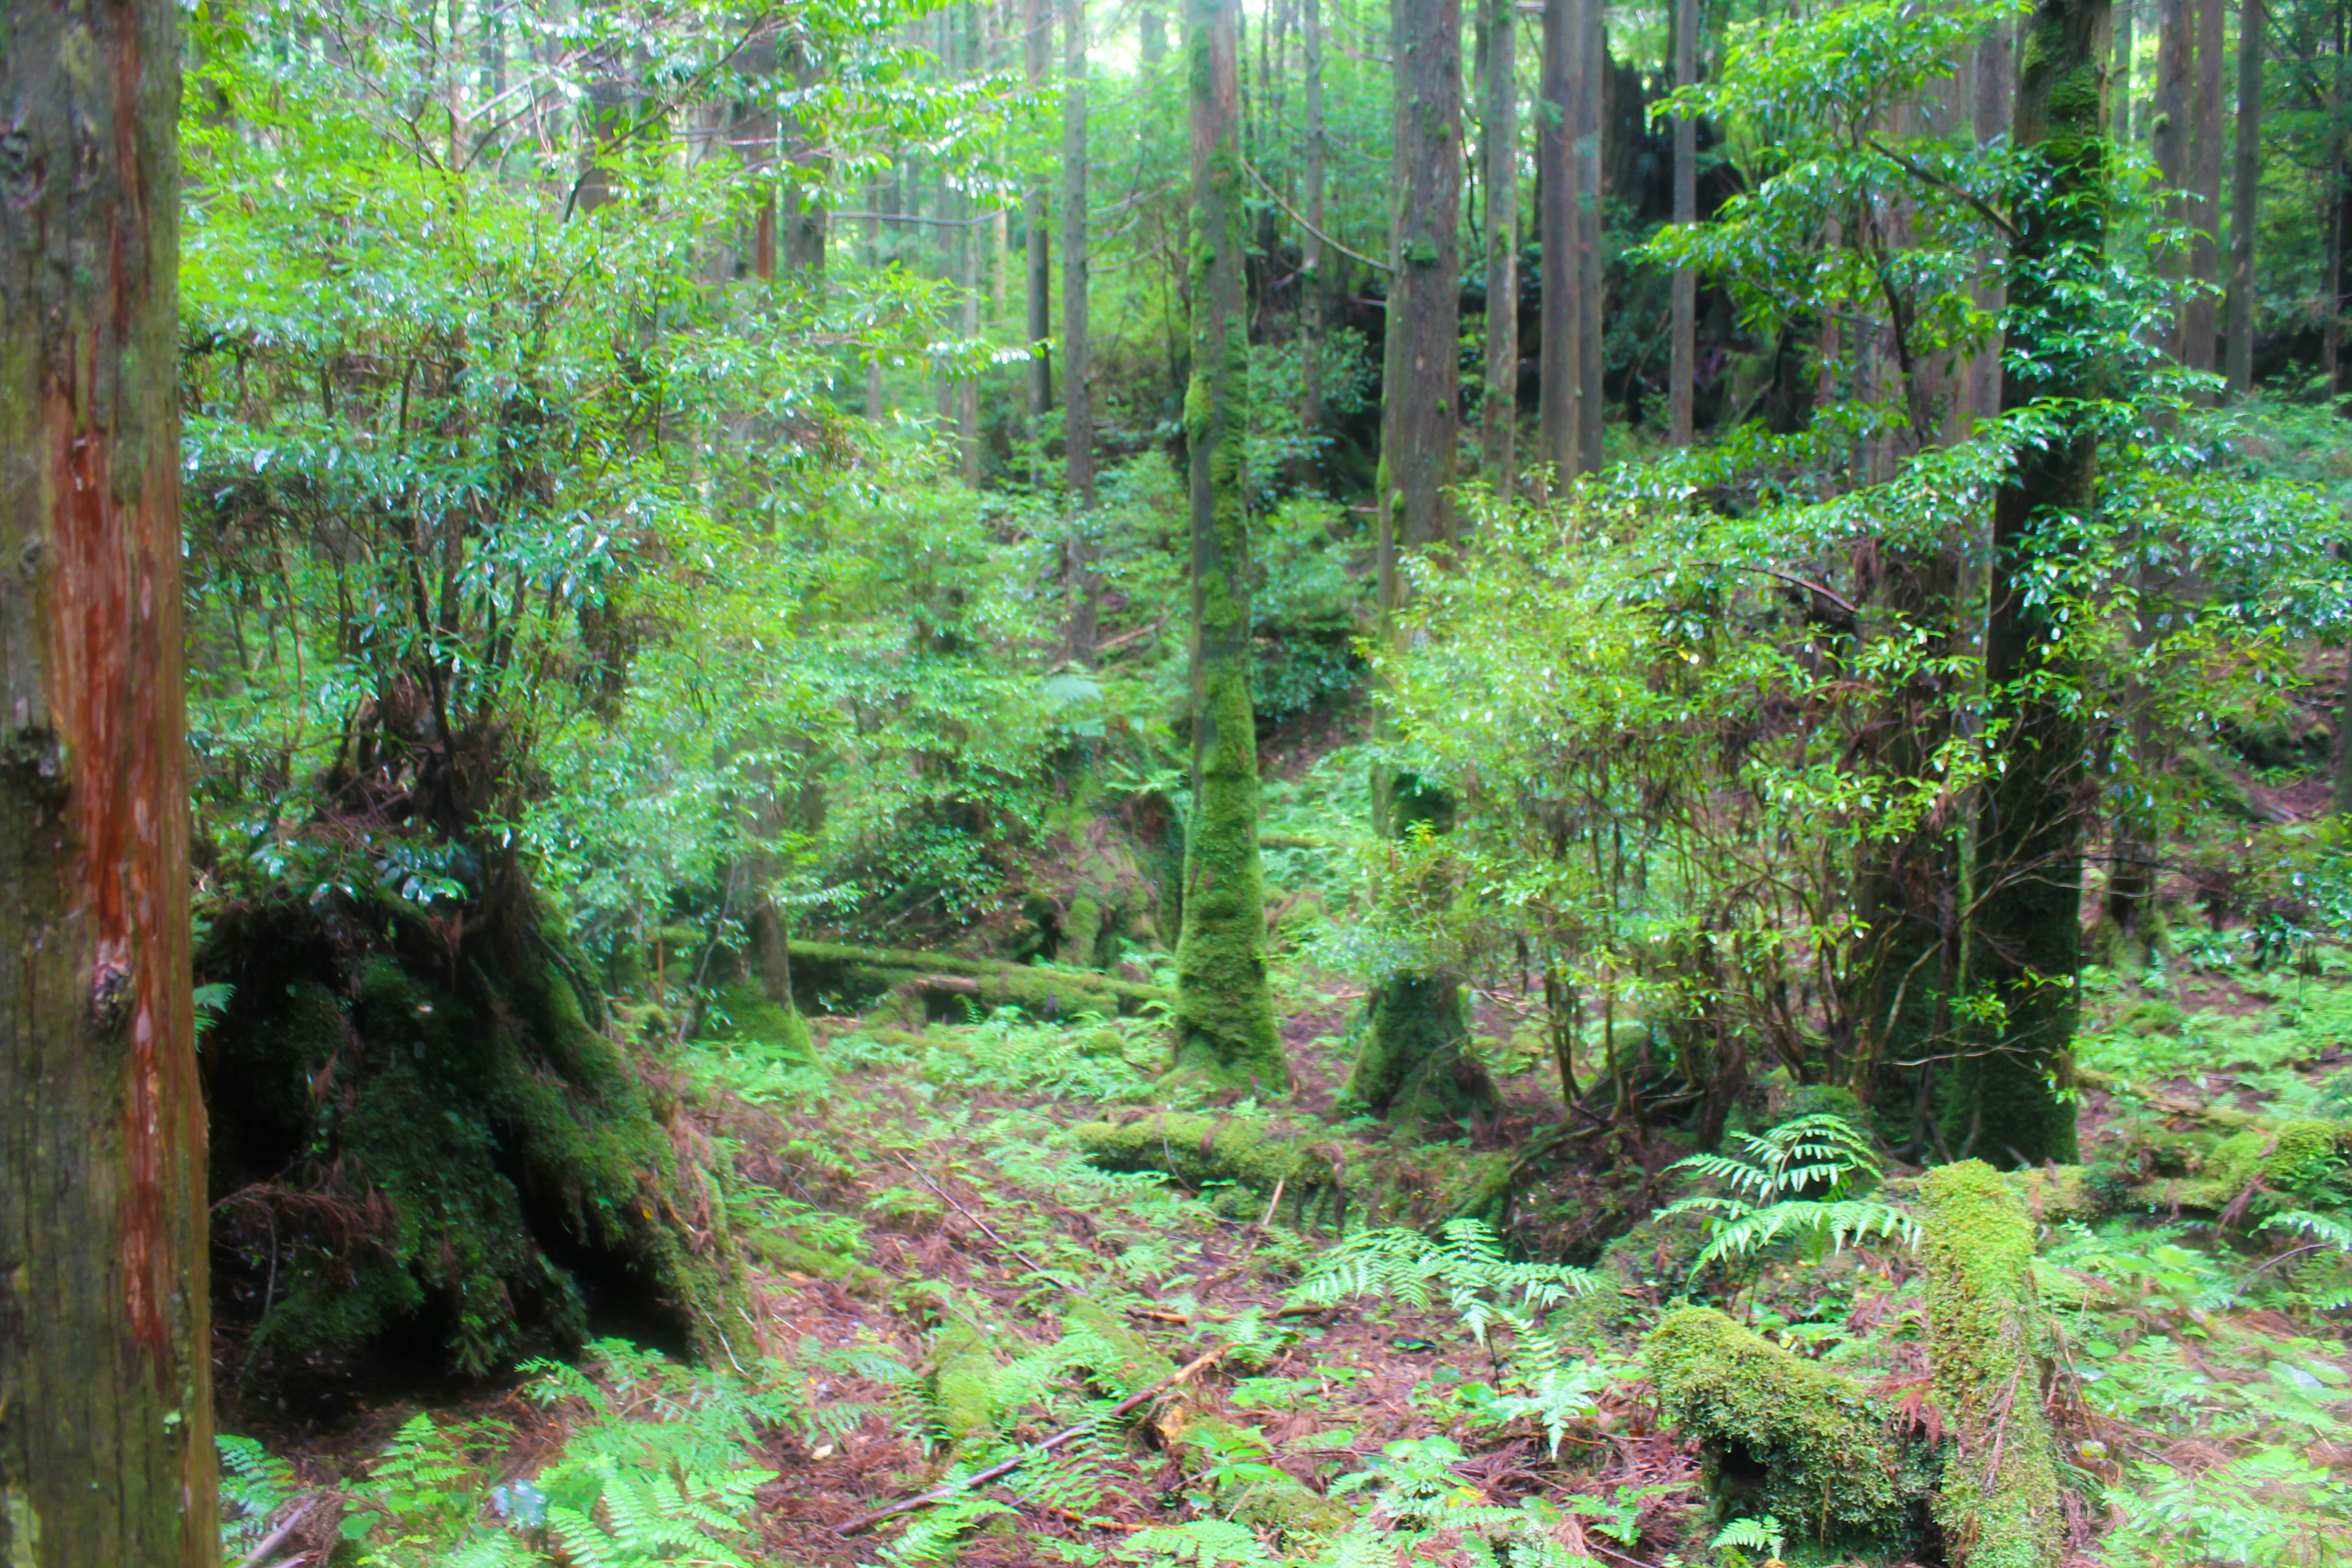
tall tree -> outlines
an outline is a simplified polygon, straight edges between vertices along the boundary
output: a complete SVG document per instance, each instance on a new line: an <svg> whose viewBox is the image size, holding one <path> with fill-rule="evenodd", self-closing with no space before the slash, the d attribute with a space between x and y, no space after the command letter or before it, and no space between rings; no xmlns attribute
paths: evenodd
<svg viewBox="0 0 2352 1568"><path fill-rule="evenodd" d="M1512 0L1482 0L1482 165L1486 185L1486 279L1485 371L1481 426L1481 461L1488 483L1498 496L1510 494L1516 454L1517 366L1518 132L1515 5Z"/></svg>
<svg viewBox="0 0 2352 1568"><path fill-rule="evenodd" d="M1563 484L1580 469L1578 405L1581 368L1576 167L1574 136L1580 79L1581 0L1542 0L1543 49L1538 102L1538 165L1540 256L1538 458Z"/></svg>
<svg viewBox="0 0 2352 1568"><path fill-rule="evenodd" d="M2105 119L2105 68L2110 47L2110 0L2037 0L2021 48L2011 142L2029 166L2018 182L2005 325L2009 350L2001 399L2003 414L2031 416L2039 437L2019 447L1995 498L1991 588L1985 637L1986 678L1999 758L1979 798L1967 890L1961 993L1999 1002L2000 1019L1971 1027L1946 1087L1941 1129L1951 1153L2018 1165L2075 1158L2075 1118L2064 1094L2081 963L2082 838L2087 735L2077 705L2060 598L2046 588L2082 571L2098 449L2095 402L2107 391L2102 339L2089 318L2101 309L2110 180Z"/></svg>
<svg viewBox="0 0 2352 1568"><path fill-rule="evenodd" d="M218 1556L208 1312L205 1121L193 1037L182 630L177 331L179 9L166 0L20 0L0 48L0 100L10 116L0 226L0 541L11 567L0 582L0 664L8 716L0 797L0 1561L30 1568L197 1568Z"/></svg>
<svg viewBox="0 0 2352 1568"><path fill-rule="evenodd" d="M2113 136L2119 147L2131 145L2134 133L2133 108L2135 36L2135 18L2139 0L2123 0L2114 10L2115 58L2113 71Z"/></svg>
<svg viewBox="0 0 2352 1568"><path fill-rule="evenodd" d="M1670 439L1675 447L1688 447L1695 436L1696 328L1696 270L1685 264L1675 268L1671 281L1669 402ZM1685 114L1675 118L1673 130L1673 221L1680 226L1696 224L1696 120ZM1674 0L1674 83L1676 88L1691 87L1697 81L1697 37L1699 19L1697 0Z"/></svg>
<svg viewBox="0 0 2352 1568"><path fill-rule="evenodd" d="M1385 341L1379 507L1378 590L1383 636L1393 640L1408 590L1401 562L1406 552L1451 544L1458 531L1451 491L1458 435L1459 243L1462 166L1459 0L1391 0L1392 128L1396 181L1391 215L1391 280ZM1367 1028L1343 1100L1406 1122L1492 1110L1494 1089L1484 1070L1463 1050L1468 1035L1461 986L1454 974L1424 964L1382 977L1367 1000ZM1374 797L1380 829L1390 837L1449 827L1454 805L1443 787L1383 763L1374 773Z"/></svg>
<svg viewBox="0 0 2352 1568"><path fill-rule="evenodd" d="M1243 245L1245 207L1239 121L1239 0L1187 0L1185 47L1188 58L1193 227L1190 287L1192 361L1183 410L1189 467L1192 601L1192 737L1194 808L1186 839L1175 1012L1175 1067L1223 1080L1286 1087L1289 1079L1275 1019L1266 959L1263 882L1257 837L1259 787L1251 679L1251 557L1243 479L1244 415L1249 350Z"/></svg>
<svg viewBox="0 0 2352 1568"><path fill-rule="evenodd" d="M2263 0L2242 0L2238 40L2237 104L2231 216L2231 251L2225 336L2227 380L2231 391L2242 395L2252 390L2255 321L2255 251L2260 204L2260 132L2263 16Z"/></svg>
<svg viewBox="0 0 2352 1568"><path fill-rule="evenodd" d="M1027 363L1026 405L1034 427L1053 407L1052 360L1043 344L1051 337L1050 192L1043 178L1033 181L1024 197L1026 267L1025 324L1032 353ZM1053 15L1047 0L1023 0L1024 68L1030 90L1041 93L1045 85L1052 39Z"/></svg>
<svg viewBox="0 0 2352 1568"><path fill-rule="evenodd" d="M1575 141L1574 144L1578 315L1577 419L1579 466L1583 472L1598 472L1603 457L1605 308L1605 266L1603 251L1602 164L1603 107L1609 63L1604 0L1577 0L1580 15Z"/></svg>
<svg viewBox="0 0 2352 1568"><path fill-rule="evenodd" d="M1071 658L1083 665L1093 661L1097 616L1097 591L1086 516L1095 503L1090 328L1088 297L1090 256L1088 244L1087 46L1084 0L1063 0L1065 39L1065 109L1063 158L1063 237L1066 478L1073 511L1066 562L1072 600L1067 638Z"/></svg>
<svg viewBox="0 0 2352 1568"><path fill-rule="evenodd" d="M1323 262L1327 154L1325 116L1325 36L1320 0L1303 0L1303 31L1306 133L1306 216L1301 242L1302 256L1299 282L1301 393L1300 424L1302 436L1311 444L1318 438L1322 423L1320 352L1327 299Z"/></svg>
<svg viewBox="0 0 2352 1568"><path fill-rule="evenodd" d="M2152 153L2164 197L2161 210L2166 221L2178 225L2190 221L2189 191L2192 181L2193 145L2191 119L2195 89L2195 0L2158 0L2156 77L2151 141ZM2158 264L2165 277L2178 283L2189 277L2189 250L2186 243L2167 247ZM2174 313L2168 351L2185 363L2188 357L2186 304Z"/></svg>
<svg viewBox="0 0 2352 1568"><path fill-rule="evenodd" d="M2227 0L2198 0L2197 57L2191 121L2189 223L2192 228L2189 258L2189 275L2196 287L2183 306L2183 363L2198 371L2210 373L2218 366L2218 338L2221 173L2224 162L2223 82Z"/></svg>

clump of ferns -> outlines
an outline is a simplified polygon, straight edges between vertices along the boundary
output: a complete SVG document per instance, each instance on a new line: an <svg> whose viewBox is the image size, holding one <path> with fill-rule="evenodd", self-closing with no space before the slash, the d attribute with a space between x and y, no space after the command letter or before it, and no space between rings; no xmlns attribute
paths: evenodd
<svg viewBox="0 0 2352 1568"><path fill-rule="evenodd" d="M1435 1237L1416 1230L1391 1228L1360 1231L1313 1264L1294 1294L1305 1303L1327 1304L1359 1296L1391 1299L1423 1310L1442 1302L1486 1352L1499 1384L1506 1376L1523 1384L1529 1393L1491 1401L1489 1411L1501 1419L1523 1414L1539 1422L1556 1455L1571 1423L1591 1411L1601 1381L1592 1362L1574 1355L1547 1321L1552 1312L1601 1286L1601 1277L1587 1269L1511 1258L1493 1227L1481 1219L1446 1221ZM1496 1346L1496 1330L1507 1331L1510 1342L1507 1363Z"/></svg>
<svg viewBox="0 0 2352 1568"><path fill-rule="evenodd" d="M2325 1215L2306 1209L2279 1213L2266 1221L2263 1227L2299 1235L2308 1239L2261 1267L2267 1268L2284 1264L2293 1264L2294 1288L2302 1304L2319 1311L2334 1311L2352 1307L2352 1216Z"/></svg>
<svg viewBox="0 0 2352 1568"><path fill-rule="evenodd" d="M1866 1135L1832 1113L1816 1113L1791 1119L1759 1134L1734 1133L1739 1151L1699 1153L1667 1167L1715 1185L1714 1192L1685 1198L1666 1207L1664 1215L1697 1213L1710 1219L1710 1237L1690 1267L1694 1278L1711 1265L1735 1266L1786 1237L1801 1243L1807 1260L1816 1263L1846 1247L1878 1237L1915 1248L1922 1237L1919 1224L1901 1209L1862 1194L1875 1188L1883 1167Z"/></svg>

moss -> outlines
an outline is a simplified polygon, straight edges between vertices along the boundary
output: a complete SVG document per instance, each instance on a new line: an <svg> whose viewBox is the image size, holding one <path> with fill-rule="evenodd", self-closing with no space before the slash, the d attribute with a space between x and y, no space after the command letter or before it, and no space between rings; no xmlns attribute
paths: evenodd
<svg viewBox="0 0 2352 1568"><path fill-rule="evenodd" d="M1307 1146L1298 1133L1270 1120L1160 1111L1124 1122L1098 1121L1077 1124L1070 1130L1092 1163L1110 1171L1162 1171L1195 1187L1215 1182L1235 1182L1261 1192L1270 1192L1279 1182L1290 1190L1328 1188L1337 1180L1330 1158Z"/></svg>
<svg viewBox="0 0 2352 1568"><path fill-rule="evenodd" d="M1785 1352L1713 1309L1684 1308L1667 1313L1644 1342L1645 1363L1665 1419L1700 1444L1703 1484L1717 1521L1771 1512L1789 1523L1790 1533L1834 1550L1869 1552L1903 1551L1912 1538L1911 1501L1919 1481L1912 1458L1887 1437L1880 1415L1858 1385L1834 1373Z"/></svg>
<svg viewBox="0 0 2352 1568"><path fill-rule="evenodd" d="M1106 914L1101 901L1090 894L1082 893L1072 900L1063 931L1062 944L1070 963L1093 965L1104 961L1103 949L1106 931Z"/></svg>
<svg viewBox="0 0 2352 1568"><path fill-rule="evenodd" d="M2007 1173L2006 1178L2029 1219L2044 1226L2095 1219L2105 1209L2099 1185L2086 1168L2077 1164L2039 1167Z"/></svg>
<svg viewBox="0 0 2352 1568"><path fill-rule="evenodd" d="M1275 1017L1267 963L1263 878L1255 836L1259 807L1255 734L1244 662L1211 679L1207 705L1195 718L1195 749L1202 764L1194 816L1187 835L1181 925L1177 951L1178 987L1173 1015L1176 1068L1225 1083L1286 1089L1290 1080Z"/></svg>
<svg viewBox="0 0 2352 1568"><path fill-rule="evenodd" d="M220 1316L254 1321L261 1376L307 1377L402 1342L439 1339L455 1371L481 1375L604 1331L719 1355L740 1316L732 1240L709 1173L679 1154L658 1101L611 1033L596 974L563 938L514 916L477 921L454 956L445 932L418 931L409 912L366 903L328 911L294 899L226 911L198 960L203 973L236 984L230 1010L205 1042L216 1193L261 1192L258 1226L227 1215L234 1236L257 1230L257 1246L221 1270Z"/></svg>
<svg viewBox="0 0 2352 1568"><path fill-rule="evenodd" d="M938 1332L930 1356L929 1394L940 1432L951 1447L991 1434L995 1425L991 1390L995 1377L1004 1364L989 1335L959 1314L950 1314Z"/></svg>
<svg viewBox="0 0 2352 1568"><path fill-rule="evenodd" d="M790 1055L807 1057L813 1054L814 1043L805 1019L789 1004L771 1001L757 983L741 981L716 991L705 1011L702 1034L706 1039L725 1043L744 1042L772 1046Z"/></svg>
<svg viewBox="0 0 2352 1568"><path fill-rule="evenodd" d="M1984 1162L1968 1161L1933 1170L1921 1185L1926 1215L1929 1347L1936 1396L1955 1441L1934 1511L1954 1557L1977 1568L2050 1568L2061 1559L2064 1522L2052 1436L2041 1401L2046 1354L2045 1334L2031 1284L2035 1230L2013 1184Z"/></svg>
<svg viewBox="0 0 2352 1568"><path fill-rule="evenodd" d="M1354 1065L1340 1095L1340 1102L1410 1127L1431 1121L1454 1122L1492 1114L1497 1103L1494 1084L1484 1068L1470 1052L1466 996L1452 976L1406 973L1391 976L1371 991L1362 1019Z"/></svg>

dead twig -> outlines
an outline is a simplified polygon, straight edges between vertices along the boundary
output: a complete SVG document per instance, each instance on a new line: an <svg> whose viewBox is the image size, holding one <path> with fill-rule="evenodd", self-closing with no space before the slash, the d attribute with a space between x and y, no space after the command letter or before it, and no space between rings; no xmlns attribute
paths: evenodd
<svg viewBox="0 0 2352 1568"><path fill-rule="evenodd" d="M1045 1267L1009 1242L984 1221L950 1194L926 1173L910 1162L899 1156L898 1163L915 1175L952 1208L968 1219L1000 1247L1037 1273L1047 1272Z"/></svg>
<svg viewBox="0 0 2352 1568"><path fill-rule="evenodd" d="M1137 1409L1164 1391L1192 1378L1234 1349L1230 1342L1213 1349L1160 1381L1119 1402L1105 1414L1076 1424L1049 1436L1011 1458L986 1468L962 1481L948 1484L859 1517L837 1528L835 1534L845 1537L859 1534L887 1520L970 1492L1003 1478L1060 1446Z"/></svg>

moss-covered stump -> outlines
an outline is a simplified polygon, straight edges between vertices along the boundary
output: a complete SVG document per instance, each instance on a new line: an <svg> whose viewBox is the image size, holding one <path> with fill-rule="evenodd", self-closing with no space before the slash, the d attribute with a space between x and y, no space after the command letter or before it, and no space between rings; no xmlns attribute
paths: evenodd
<svg viewBox="0 0 2352 1568"><path fill-rule="evenodd" d="M807 1056L813 1051L813 1040L807 1022L793 1005L771 1000L755 981L740 980L715 990L702 1009L700 1037L719 1043L765 1045L790 1055Z"/></svg>
<svg viewBox="0 0 2352 1568"><path fill-rule="evenodd" d="M1935 1394L1953 1439L1935 1510L1953 1568L2052 1568L2062 1557L2063 1521L2052 1434L2041 1403L2048 1345L2030 1280L2035 1230L2014 1187L1987 1163L1970 1160L1936 1169L1923 1181L1929 1342Z"/></svg>
<svg viewBox="0 0 2352 1568"><path fill-rule="evenodd" d="M1270 1195L1278 1185L1295 1203L1296 1217L1328 1207L1339 1190L1339 1173L1328 1153L1309 1144L1307 1132L1277 1119L1155 1111L1126 1120L1083 1122L1069 1129L1093 1165L1113 1172L1160 1172L1193 1187L1228 1182Z"/></svg>
<svg viewBox="0 0 2352 1568"><path fill-rule="evenodd" d="M1700 1444L1705 1489L1717 1524L1735 1517L1774 1514L1786 1523L1790 1535L1833 1551L1865 1553L1906 1552L1918 1542L1929 1466L1920 1446L1890 1436L1884 1415L1854 1383L1822 1366L1789 1354L1713 1309L1684 1308L1667 1313L1644 1342L1645 1364L1666 1420Z"/></svg>
<svg viewBox="0 0 2352 1568"><path fill-rule="evenodd" d="M198 957L198 980L233 986L225 1013L204 1038L203 1072L212 1129L216 1321L248 1336L240 1363L247 1377L331 1398L343 1379L490 1374L531 1353L565 1351L601 1332L718 1356L744 1334L733 1246L718 1190L675 1118L674 1095L616 1042L589 968L511 872L460 922L394 900L280 898L228 907L217 914Z"/></svg>
<svg viewBox="0 0 2352 1568"><path fill-rule="evenodd" d="M1339 1095L1340 1103L1410 1128L1433 1121L1455 1122L1491 1117L1498 1106L1496 1089L1486 1068L1470 1051L1467 997L1458 981L1450 976L1405 973L1389 977L1372 989L1354 1030L1355 1060Z"/></svg>

